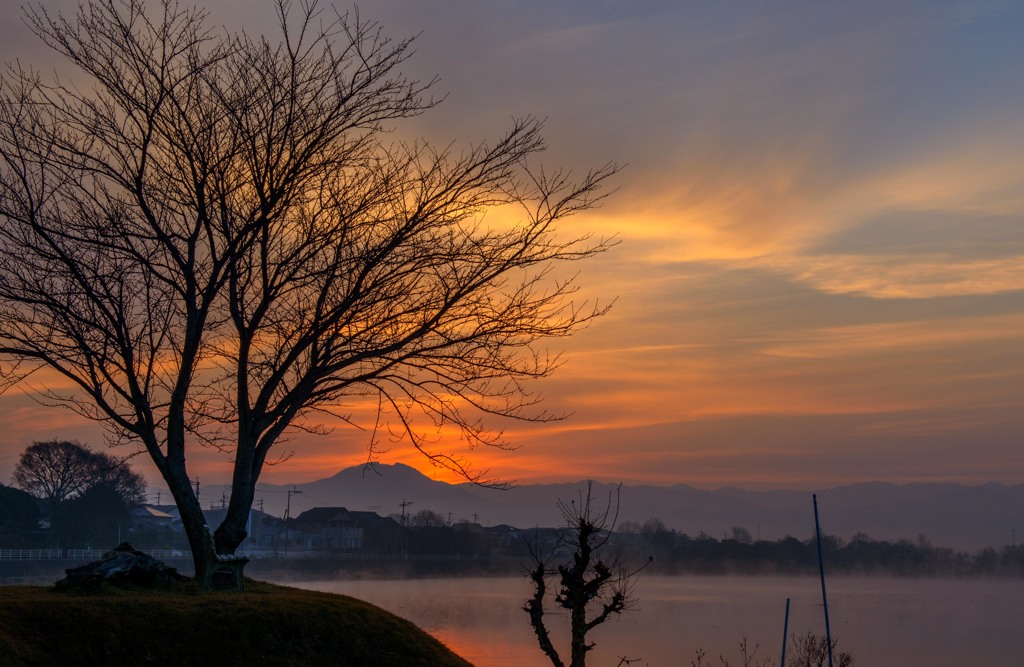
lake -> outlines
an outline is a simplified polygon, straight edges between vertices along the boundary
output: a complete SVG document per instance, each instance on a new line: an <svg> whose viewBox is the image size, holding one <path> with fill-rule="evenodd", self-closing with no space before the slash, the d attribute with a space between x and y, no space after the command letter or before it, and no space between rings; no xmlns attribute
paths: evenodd
<svg viewBox="0 0 1024 667"><path fill-rule="evenodd" d="M839 649L852 652L858 667L1024 666L1024 580L860 578L836 577L829 579L828 597L832 632ZM697 648L703 648L713 665L721 654L735 666L740 664L737 645L744 635L777 665L781 647L786 597L791 598L790 634L811 630L825 634L819 578L814 577L642 576L637 586L638 608L595 629L588 637L597 644L588 657L588 665L616 667L621 657L636 659L639 667L689 666ZM287 584L348 595L371 602L415 622L478 667L545 667L551 665L537 647L522 604L531 591L526 578L292 581ZM566 632L554 633L556 644L568 662ZM551 613L546 617L563 629L566 617Z"/></svg>

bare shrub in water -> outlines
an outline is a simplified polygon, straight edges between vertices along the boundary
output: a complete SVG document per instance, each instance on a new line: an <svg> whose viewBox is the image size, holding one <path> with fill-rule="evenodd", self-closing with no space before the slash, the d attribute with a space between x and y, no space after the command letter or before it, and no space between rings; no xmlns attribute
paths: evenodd
<svg viewBox="0 0 1024 667"><path fill-rule="evenodd" d="M807 631L803 636L792 635L792 643L793 649L784 667L823 667L828 664L828 641L826 637L817 635L811 631ZM759 644L755 644L751 647L748 639L745 635L739 643L740 659L739 667L774 667L778 665L768 656L758 657ZM834 652L838 641L832 640L833 656L833 667L853 667L853 658L851 654L844 652ZM712 662L706 661L707 655L703 649L697 649L690 663L692 667L711 667ZM719 661L723 667L731 667L730 661L720 654Z"/></svg>
<svg viewBox="0 0 1024 667"><path fill-rule="evenodd" d="M793 635L793 654L792 659L787 661L787 667L823 667L828 664L829 647L827 638L816 634L810 631L802 636ZM837 640L832 641L833 667L851 667L853 663L852 655L848 653L835 651Z"/></svg>
<svg viewBox="0 0 1024 667"><path fill-rule="evenodd" d="M540 648L555 667L565 667L565 663L551 640L545 617L544 603L550 579L555 579L554 604L569 613L571 637L569 667L585 667L587 653L595 645L587 640L588 633L609 618L631 608L635 603L632 591L638 570L629 572L614 553L608 553L608 542L616 522L619 506L617 489L613 507L611 496L603 510L593 504L592 483L588 482L586 496L580 495L579 502L558 503L567 527L551 553L544 554L539 544L530 545L532 561L528 573L534 588L533 595L524 603L523 610L528 614ZM569 562L556 562L570 552ZM633 661L623 657L619 664L627 664Z"/></svg>

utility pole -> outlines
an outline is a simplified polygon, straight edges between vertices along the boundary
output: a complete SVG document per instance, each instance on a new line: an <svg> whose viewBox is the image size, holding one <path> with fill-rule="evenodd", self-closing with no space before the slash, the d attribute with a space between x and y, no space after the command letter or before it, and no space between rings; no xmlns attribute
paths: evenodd
<svg viewBox="0 0 1024 667"><path fill-rule="evenodd" d="M255 537L255 545L258 550L260 546L260 530L264 519L262 515L263 513L264 501L261 496L258 500L258 506L261 517L259 516L254 529ZM251 522L251 515L250 520Z"/></svg>
<svg viewBox="0 0 1024 667"><path fill-rule="evenodd" d="M402 543L401 545L403 557L408 558L408 536L405 529L406 525L406 507L407 507L415 503L412 501L408 501L403 498L403 500L400 504L402 512L401 513L401 535Z"/></svg>
<svg viewBox="0 0 1024 667"><path fill-rule="evenodd" d="M287 491L287 498L286 511L284 517L286 528L285 555L288 553L290 535L290 528L288 524L290 517L290 500L292 495L301 494L303 492L299 490L293 484L293 488Z"/></svg>
<svg viewBox="0 0 1024 667"><path fill-rule="evenodd" d="M293 488L287 491L287 498L286 511L284 517L287 521L290 517L290 499L292 495L302 494L303 492L297 489L294 485Z"/></svg>
<svg viewBox="0 0 1024 667"><path fill-rule="evenodd" d="M402 512L401 513L401 526L404 528L406 525L406 507L414 504L414 501L407 501L404 499L400 504Z"/></svg>

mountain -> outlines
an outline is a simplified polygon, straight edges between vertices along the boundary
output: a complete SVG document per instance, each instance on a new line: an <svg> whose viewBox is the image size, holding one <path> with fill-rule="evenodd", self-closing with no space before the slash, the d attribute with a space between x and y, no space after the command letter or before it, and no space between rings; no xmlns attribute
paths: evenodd
<svg viewBox="0 0 1024 667"><path fill-rule="evenodd" d="M319 506L342 506L352 510L371 510L383 515L401 513L401 502L408 502L405 512L413 514L426 508L440 513L453 512L453 519L472 516L472 509L467 514L462 511L482 501L460 485L452 485L430 479L415 469L402 464L385 465L378 464L371 467L357 466L344 469L330 477L303 484L289 485L258 484L256 507L262 498L266 512L279 516L283 515L287 507L289 490L295 489L299 493L291 495L290 515L295 517L304 510ZM218 499L226 487L211 487Z"/></svg>
<svg viewBox="0 0 1024 667"><path fill-rule="evenodd" d="M1024 537L1024 485L989 484L970 486L948 483L919 483L902 485L874 482L849 485L817 491L822 531L848 539L860 531L875 539L916 539L922 534L934 545L972 551L989 545L1001 546ZM428 509L456 520L475 520L485 525L510 524L521 528L562 524L556 501L578 499L587 482L524 485L503 491L477 487L467 483L454 485L432 480L411 467L398 464L347 468L330 477L293 487L301 493L290 497L292 517L314 506L343 506L353 510L373 510L383 515L400 513L403 500L408 514ZM717 538L729 533L734 525L746 528L755 537L774 540L790 534L803 540L814 536L814 519L811 492L798 491L750 491L734 488L704 490L681 484L667 487L644 485L622 486L619 521L642 521L659 517L668 527L695 536L702 531ZM260 485L257 494L268 514L283 515L292 485ZM597 503L605 503L618 485L594 482L593 493ZM224 488L212 487L202 490L219 499Z"/></svg>

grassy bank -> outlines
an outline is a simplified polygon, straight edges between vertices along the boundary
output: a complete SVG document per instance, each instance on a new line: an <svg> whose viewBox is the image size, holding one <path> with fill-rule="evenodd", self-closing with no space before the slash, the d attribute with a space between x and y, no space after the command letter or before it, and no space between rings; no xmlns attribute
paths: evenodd
<svg viewBox="0 0 1024 667"><path fill-rule="evenodd" d="M0 587L0 662L6 666L80 666L108 664L255 666L407 666L470 667L467 663L413 624L367 603L344 596L290 588L258 582L249 582L247 593L197 593L186 588L175 592L108 589L94 593L61 593L49 588L22 586Z"/></svg>

